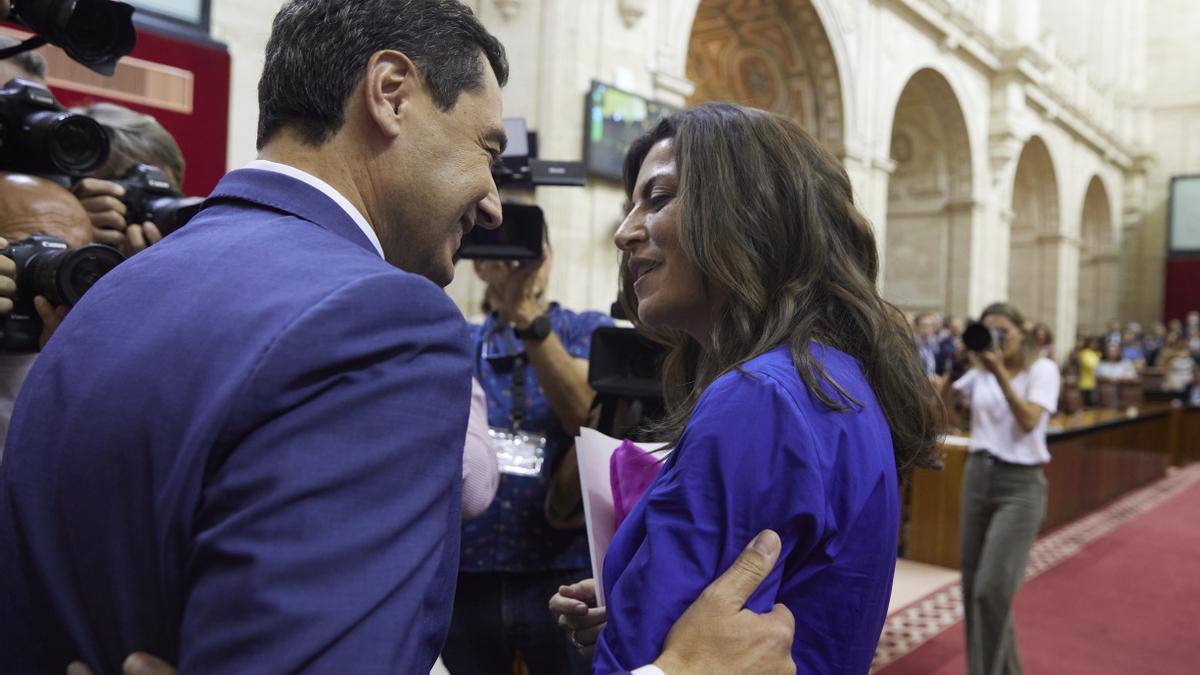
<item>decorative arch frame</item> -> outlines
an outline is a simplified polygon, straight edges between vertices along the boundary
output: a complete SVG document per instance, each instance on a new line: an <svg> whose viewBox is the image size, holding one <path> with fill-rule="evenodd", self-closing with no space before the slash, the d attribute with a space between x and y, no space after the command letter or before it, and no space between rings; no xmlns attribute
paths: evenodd
<svg viewBox="0 0 1200 675"><path fill-rule="evenodd" d="M820 31L821 40L807 40L811 49L804 54L814 66L815 91L837 105L829 105L821 114L821 132L817 136L831 151L840 156L844 155L848 139L852 138L850 126L855 119L851 87L846 86L849 60L847 47L832 0L677 0L672 16L681 18L673 23L672 35L666 42L683 51L680 58L669 58L668 62L679 64L680 76L686 77L689 57L693 49L692 38L697 29L696 21L702 7L737 5L751 10L773 8L784 10L787 18L800 20L797 25L810 37L814 29Z"/></svg>

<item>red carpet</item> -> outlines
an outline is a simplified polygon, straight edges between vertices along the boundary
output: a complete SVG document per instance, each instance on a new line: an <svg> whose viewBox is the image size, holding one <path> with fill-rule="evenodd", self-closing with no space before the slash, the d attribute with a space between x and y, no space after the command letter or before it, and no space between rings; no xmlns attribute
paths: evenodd
<svg viewBox="0 0 1200 675"><path fill-rule="evenodd" d="M1031 559L1030 576L1017 597L1015 611L1018 644L1024 670L1029 673L1081 673L1101 675L1200 673L1200 483L1195 465L1161 482L1175 486L1153 486L1038 541L1044 571L1038 571L1039 560ZM957 621L928 641L877 671L881 675L933 674L960 675L965 672L962 622ZM1074 550L1068 540L1052 541L1063 531L1079 540L1123 520L1123 524ZM949 589L936 594L939 611L948 616L948 596L956 603L958 594ZM1155 489L1165 501L1136 516L1139 505L1155 502ZM1047 561L1047 545L1059 548L1060 561ZM1179 493L1168 496L1162 493L1165 488Z"/></svg>

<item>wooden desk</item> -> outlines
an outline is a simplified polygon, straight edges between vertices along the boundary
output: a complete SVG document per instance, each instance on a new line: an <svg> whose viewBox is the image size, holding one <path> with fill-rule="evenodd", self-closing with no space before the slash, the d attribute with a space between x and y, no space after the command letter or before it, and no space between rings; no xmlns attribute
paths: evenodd
<svg viewBox="0 0 1200 675"><path fill-rule="evenodd" d="M1042 532L1075 519L1125 493L1163 476L1168 465L1184 456L1200 461L1200 410L1185 411L1166 404L1143 405L1132 417L1121 411L1099 410L1052 418L1048 442L1052 460L1045 470L1049 485L1047 511ZM912 477L903 540L905 558L952 568L959 567L961 488L968 452L964 439L947 439L943 470L917 470Z"/></svg>

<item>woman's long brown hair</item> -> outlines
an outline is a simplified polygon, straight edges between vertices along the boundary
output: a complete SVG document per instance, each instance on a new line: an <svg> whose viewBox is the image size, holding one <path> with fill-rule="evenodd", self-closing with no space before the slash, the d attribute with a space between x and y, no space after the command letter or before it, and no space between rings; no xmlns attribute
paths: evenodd
<svg viewBox="0 0 1200 675"><path fill-rule="evenodd" d="M890 427L898 470L935 464L938 430L937 397L916 353L913 336L901 311L881 298L876 286L879 264L873 229L854 206L850 180L838 161L790 119L753 108L711 102L667 117L632 145L624 160L624 185L630 199L641 165L652 146L663 139L672 139L679 180L680 241L684 253L701 273L710 295L726 298L715 311L711 348L703 351L697 341L683 332L640 329L670 347L662 369L667 416L653 431L671 441L677 441L704 389L718 377L783 344L788 344L798 373L810 391L830 410L844 410L860 406L830 377L809 349L812 342L831 346L859 360ZM637 324L637 303L626 264L621 265L622 302ZM824 379L838 391L836 398L819 385Z"/></svg>

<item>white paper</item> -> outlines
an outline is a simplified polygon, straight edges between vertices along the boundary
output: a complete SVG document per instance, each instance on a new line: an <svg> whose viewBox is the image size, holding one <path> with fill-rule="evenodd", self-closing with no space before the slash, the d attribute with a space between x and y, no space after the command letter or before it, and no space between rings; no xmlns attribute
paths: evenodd
<svg viewBox="0 0 1200 675"><path fill-rule="evenodd" d="M623 441L611 437L589 428L581 428L580 436L575 439L591 562L596 587L598 606L604 607L602 570L605 555L615 532L615 521L614 504L610 476L611 457ZM639 447L650 453L662 448L665 443L638 443Z"/></svg>

